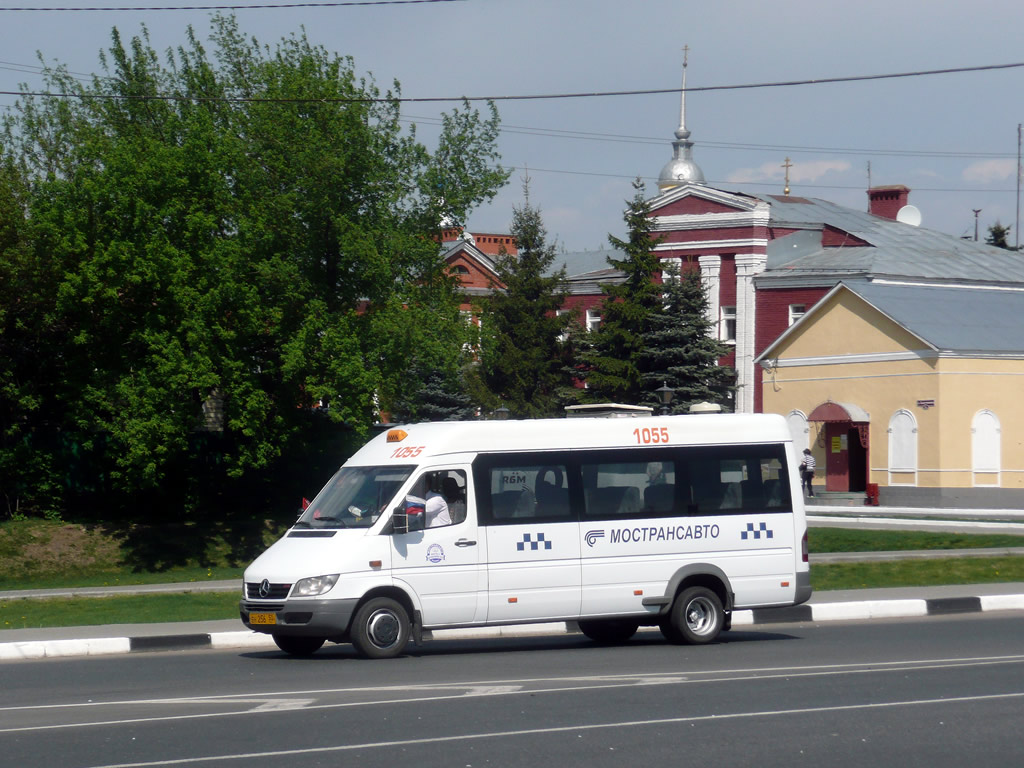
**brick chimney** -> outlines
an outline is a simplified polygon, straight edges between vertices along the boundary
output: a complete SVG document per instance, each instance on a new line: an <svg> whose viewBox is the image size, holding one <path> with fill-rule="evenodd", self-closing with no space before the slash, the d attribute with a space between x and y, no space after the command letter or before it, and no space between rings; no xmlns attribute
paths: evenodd
<svg viewBox="0 0 1024 768"><path fill-rule="evenodd" d="M890 185L870 188L867 192L869 199L869 212L874 215L895 220L900 209L907 205L910 189L903 185Z"/></svg>

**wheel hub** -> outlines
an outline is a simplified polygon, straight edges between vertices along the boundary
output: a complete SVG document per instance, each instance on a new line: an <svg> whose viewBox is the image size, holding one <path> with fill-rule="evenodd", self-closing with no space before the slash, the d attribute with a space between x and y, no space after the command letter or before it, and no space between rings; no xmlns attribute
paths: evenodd
<svg viewBox="0 0 1024 768"><path fill-rule="evenodd" d="M698 599L692 601L687 608L686 619L689 629L697 634L704 634L710 630L713 614L709 605Z"/></svg>
<svg viewBox="0 0 1024 768"><path fill-rule="evenodd" d="M398 641L400 633L400 623L397 617L389 611L382 611L373 613L367 623L367 635L373 644L382 649L390 647Z"/></svg>

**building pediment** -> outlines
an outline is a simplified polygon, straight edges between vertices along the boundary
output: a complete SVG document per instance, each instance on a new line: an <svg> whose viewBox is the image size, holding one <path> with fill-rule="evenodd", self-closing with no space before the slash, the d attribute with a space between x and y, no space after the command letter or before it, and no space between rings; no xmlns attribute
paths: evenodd
<svg viewBox="0 0 1024 768"><path fill-rule="evenodd" d="M446 244L450 246L443 254L444 261L448 266L449 271L457 276L463 288L489 288L493 285L501 285L497 275L494 260L474 245L465 241Z"/></svg>
<svg viewBox="0 0 1024 768"><path fill-rule="evenodd" d="M649 201L651 215L658 217L684 215L696 215L712 213L748 213L765 204L755 198L740 194L731 193L698 184L686 184L670 190L654 198Z"/></svg>

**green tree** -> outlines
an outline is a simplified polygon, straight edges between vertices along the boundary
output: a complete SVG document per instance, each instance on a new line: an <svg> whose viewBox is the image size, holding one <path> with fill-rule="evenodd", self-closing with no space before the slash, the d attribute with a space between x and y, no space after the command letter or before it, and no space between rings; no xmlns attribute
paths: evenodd
<svg viewBox="0 0 1024 768"><path fill-rule="evenodd" d="M413 422L464 420L472 419L476 414L476 408L468 394L460 372L456 371L445 371L432 366L413 365L410 372L412 378L405 393L397 399L392 414L392 421L400 423Z"/></svg>
<svg viewBox="0 0 1024 768"><path fill-rule="evenodd" d="M62 503L62 488L56 468L57 460L55 448L59 432L49 405L44 381L54 373L54 360L43 352L54 339L48 320L48 308L52 306L57 282L45 259L34 259L27 217L28 192L25 180L18 168L8 162L0 165L0 360L4 361L0 367L0 516L20 517L34 505L39 513L59 514Z"/></svg>
<svg viewBox="0 0 1024 768"><path fill-rule="evenodd" d="M198 471L269 491L277 471L308 451L316 410L342 429L365 436L377 407L391 407L413 361L458 361L464 339L456 288L439 255L437 229L444 215L463 220L474 206L493 196L507 177L496 155L497 112L482 115L465 104L446 116L436 154L402 131L398 84L386 94L356 73L354 63L292 35L271 48L243 36L232 17L213 18L213 60L189 29L186 43L161 62L144 33L125 44L116 30L101 61L105 74L83 85L60 66L47 70L49 89L81 98L26 97L4 123L4 162L24 184L20 279L31 280L31 301L13 305L3 323L3 349L44 362L34 390L3 380L5 424L33 419L41 405L61 433L76 435L75 451L104 458L96 474L119 499L198 514L205 503L197 497ZM222 407L222 418L197 431L211 402ZM11 331L34 324L33 334ZM215 461L203 459L215 444Z"/></svg>
<svg viewBox="0 0 1024 768"><path fill-rule="evenodd" d="M547 244L547 236L540 210L529 203L528 188L524 185L525 204L514 209L510 231L517 243L518 255L504 254L496 262L497 276L504 288L495 288L482 306L479 377L483 387L476 392L486 409L493 409L503 404L515 419L558 415L572 388L571 372L565 357L566 349L561 339L570 321L570 316L557 314L566 300L564 268L550 273L556 258L556 247Z"/></svg>
<svg viewBox="0 0 1024 768"><path fill-rule="evenodd" d="M995 224L991 225L988 229L989 233L985 240L987 244L1006 249L1012 249L1008 242L1011 226L1004 226L997 220Z"/></svg>
<svg viewBox="0 0 1024 768"><path fill-rule="evenodd" d="M645 385L640 360L645 345L644 336L650 315L658 309L661 302L661 291L654 278L661 266L654 250L659 240L653 237L653 222L650 216L650 206L644 198L644 185L639 179L634 182L635 195L623 216L628 232L628 240L609 235L609 240L613 247L623 254L622 258L609 257L608 264L624 273L623 282L603 286L604 299L601 325L592 340L592 346L583 356L589 398L595 402L608 401L638 405L644 398Z"/></svg>
<svg viewBox="0 0 1024 768"><path fill-rule="evenodd" d="M708 300L706 290L698 271L689 269L681 274L678 269L671 267L665 273L661 289L662 299L657 309L648 316L647 327L643 335L643 349L637 359L645 392L643 403L658 408L659 404L655 391L663 385L675 390L671 408L672 413L685 413L691 404L708 401L729 408L735 375L731 368L718 366L718 360L727 354L728 348L712 335L713 324L707 317Z"/></svg>

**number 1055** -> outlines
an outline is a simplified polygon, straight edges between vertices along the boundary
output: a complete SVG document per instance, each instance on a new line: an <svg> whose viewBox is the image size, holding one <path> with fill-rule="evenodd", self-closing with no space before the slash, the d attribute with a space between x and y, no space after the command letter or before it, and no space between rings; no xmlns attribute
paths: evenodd
<svg viewBox="0 0 1024 768"><path fill-rule="evenodd" d="M669 436L667 427L661 427L659 428L643 428L634 429L633 433L638 444L646 444L669 443Z"/></svg>

